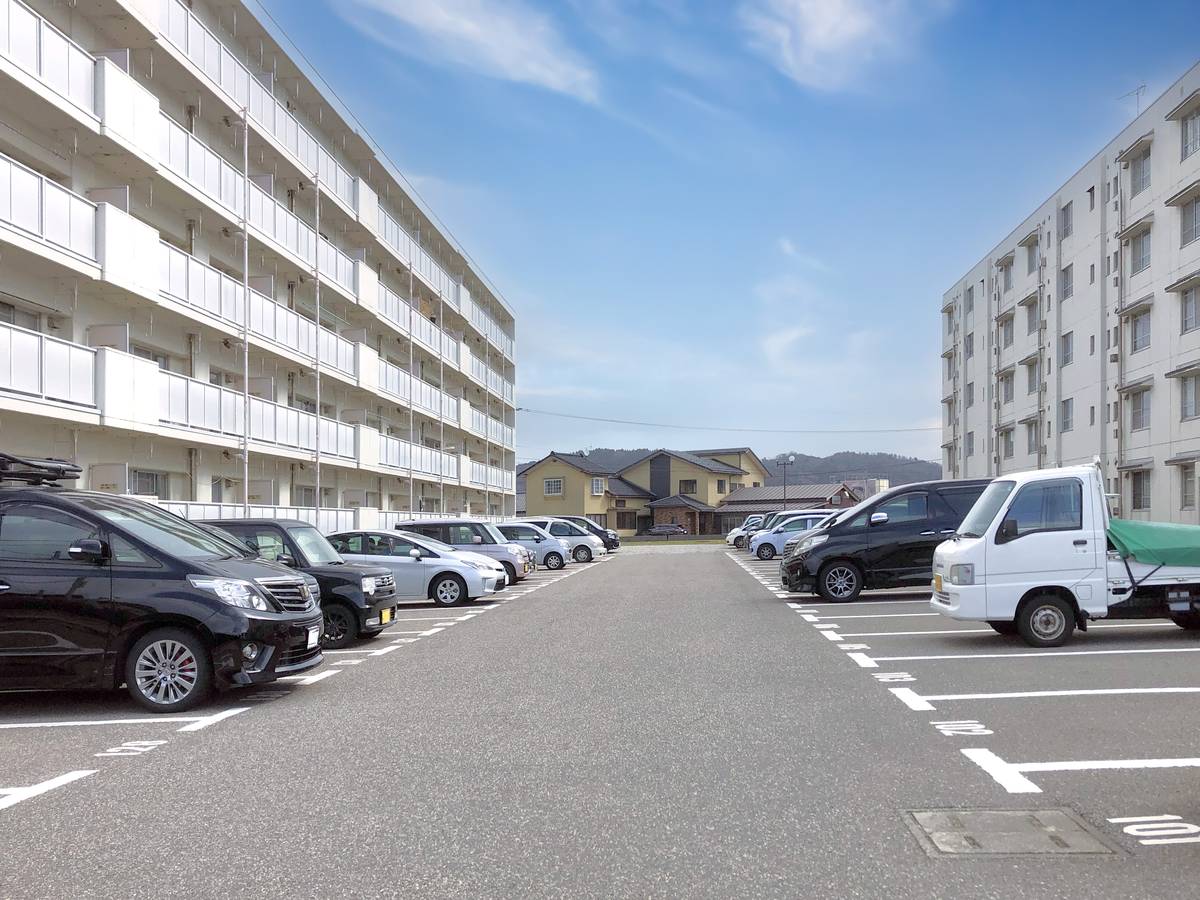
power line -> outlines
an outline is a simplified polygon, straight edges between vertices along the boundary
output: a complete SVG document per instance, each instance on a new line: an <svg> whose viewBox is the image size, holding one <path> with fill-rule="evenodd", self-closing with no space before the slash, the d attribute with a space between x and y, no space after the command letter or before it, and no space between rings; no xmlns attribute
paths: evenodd
<svg viewBox="0 0 1200 900"><path fill-rule="evenodd" d="M699 431L713 431L770 434L826 435L831 434L887 434L925 432L942 432L941 426L929 427L841 429L780 429L725 426L689 425L586 416L534 409L523 407L517 407L517 411L539 415L609 424L619 424L646 427Z"/></svg>

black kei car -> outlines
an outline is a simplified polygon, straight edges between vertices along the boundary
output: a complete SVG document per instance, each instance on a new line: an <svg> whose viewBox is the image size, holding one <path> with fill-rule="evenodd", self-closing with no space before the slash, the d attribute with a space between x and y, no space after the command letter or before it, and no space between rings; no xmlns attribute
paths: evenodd
<svg viewBox="0 0 1200 900"><path fill-rule="evenodd" d="M200 523L227 532L264 558L312 576L318 581L325 629L323 643L324 649L342 649L358 639L375 637L394 620L396 608L396 592L392 571L383 567L347 563L325 537L309 523L298 520L250 518L242 519L207 520Z"/></svg>
<svg viewBox="0 0 1200 900"><path fill-rule="evenodd" d="M937 545L952 535L990 480L977 479L906 484L878 494L839 515L836 519L803 535L794 549L780 563L780 575L785 590L815 592L829 602L850 602L865 588L914 587L931 584L933 554Z"/></svg>
<svg viewBox="0 0 1200 900"><path fill-rule="evenodd" d="M616 531L605 528L585 516L565 515L556 517L573 523L601 540L607 551L612 552L620 548L620 538Z"/></svg>
<svg viewBox="0 0 1200 900"><path fill-rule="evenodd" d="M79 476L80 467L59 460L31 460L0 453L0 690L116 689L124 684L133 700L159 714L180 712L203 702L213 689L263 683L309 670L323 663L321 640L323 623L318 601L302 577L283 566L239 556L229 545L175 514L141 501L61 486Z"/></svg>

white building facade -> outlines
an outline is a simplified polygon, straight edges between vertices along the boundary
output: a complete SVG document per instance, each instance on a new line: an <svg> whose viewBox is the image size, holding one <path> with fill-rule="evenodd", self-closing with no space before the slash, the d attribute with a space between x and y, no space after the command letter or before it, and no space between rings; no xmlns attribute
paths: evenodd
<svg viewBox="0 0 1200 900"><path fill-rule="evenodd" d="M1026 469L1085 463L1100 456L1110 492L1120 495L1119 510L1125 517L1198 523L1197 470L1200 457L1200 65L1196 65L1183 76L944 294L941 320L942 348L943 465L947 478L986 477Z"/></svg>
<svg viewBox="0 0 1200 900"><path fill-rule="evenodd" d="M257 514L299 515L327 528L386 523L411 514L507 515L515 512L514 312L420 203L352 116L297 62L298 54L240 2L197 0L0 0L0 451L73 460L84 467L80 487L151 496L188 515L236 516L249 506Z"/></svg>

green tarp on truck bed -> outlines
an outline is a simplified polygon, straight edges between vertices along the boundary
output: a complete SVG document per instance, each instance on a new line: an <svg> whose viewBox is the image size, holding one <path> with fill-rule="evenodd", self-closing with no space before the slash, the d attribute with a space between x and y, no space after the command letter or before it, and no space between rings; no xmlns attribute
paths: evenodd
<svg viewBox="0 0 1200 900"><path fill-rule="evenodd" d="M1108 527L1108 538L1122 556L1149 565L1184 566L1200 567L1200 525L1137 521L1111 518Z"/></svg>

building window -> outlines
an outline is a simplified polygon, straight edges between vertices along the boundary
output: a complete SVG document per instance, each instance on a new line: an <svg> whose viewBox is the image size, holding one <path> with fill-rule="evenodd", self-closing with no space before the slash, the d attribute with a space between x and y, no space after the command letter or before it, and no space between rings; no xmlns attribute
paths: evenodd
<svg viewBox="0 0 1200 900"><path fill-rule="evenodd" d="M1134 316L1131 321L1131 352L1137 352L1150 347L1151 333L1151 313L1147 311Z"/></svg>
<svg viewBox="0 0 1200 900"><path fill-rule="evenodd" d="M1060 210L1059 215L1059 238L1062 239L1071 235L1073 230L1073 207L1071 202L1067 202Z"/></svg>
<svg viewBox="0 0 1200 900"><path fill-rule="evenodd" d="M315 508L316 504L316 491L315 486L309 485L293 485L291 491L291 501L293 506L311 508Z"/></svg>
<svg viewBox="0 0 1200 900"><path fill-rule="evenodd" d="M620 530L636 530L636 512L632 511L618 511L616 515L616 527Z"/></svg>
<svg viewBox="0 0 1200 900"><path fill-rule="evenodd" d="M1132 431L1142 430L1148 428L1150 423L1150 390L1136 392L1130 398L1129 404L1130 412L1130 427Z"/></svg>
<svg viewBox="0 0 1200 900"><path fill-rule="evenodd" d="M1200 235L1200 198L1196 198L1181 207L1181 246L1185 246L1197 240Z"/></svg>
<svg viewBox="0 0 1200 900"><path fill-rule="evenodd" d="M967 334L964 341L964 354L966 359L971 359L974 354L974 336L973 332Z"/></svg>
<svg viewBox="0 0 1200 900"><path fill-rule="evenodd" d="M965 288L964 299L964 306L965 312L968 316L973 313L974 303L974 292L973 285L970 285Z"/></svg>
<svg viewBox="0 0 1200 900"><path fill-rule="evenodd" d="M155 362L162 371L170 371L170 363L167 355L159 351L147 347L136 345L132 345L131 349L132 355Z"/></svg>
<svg viewBox="0 0 1200 900"><path fill-rule="evenodd" d="M1186 158L1200 149L1200 109L1181 120L1182 144L1182 158Z"/></svg>
<svg viewBox="0 0 1200 900"><path fill-rule="evenodd" d="M947 311L944 315L946 326L946 334L952 334L954 326L954 316L953 311Z"/></svg>
<svg viewBox="0 0 1200 900"><path fill-rule="evenodd" d="M717 494L726 494L726 481L723 479L717 479Z"/></svg>
<svg viewBox="0 0 1200 900"><path fill-rule="evenodd" d="M1095 284L1095 267L1094 263L1089 265L1089 284Z"/></svg>
<svg viewBox="0 0 1200 900"><path fill-rule="evenodd" d="M1150 472L1145 470L1131 472L1131 508L1135 510L1147 510L1150 505Z"/></svg>
<svg viewBox="0 0 1200 900"><path fill-rule="evenodd" d="M1060 300L1065 300L1070 298L1073 294L1073 264L1064 267L1060 274Z"/></svg>
<svg viewBox="0 0 1200 900"><path fill-rule="evenodd" d="M1039 383L1039 369L1036 362L1027 366L1027 394L1032 394L1037 392Z"/></svg>
<svg viewBox="0 0 1200 900"><path fill-rule="evenodd" d="M604 492L604 479L601 477L593 477L591 481L591 492L593 496L602 496Z"/></svg>
<svg viewBox="0 0 1200 900"><path fill-rule="evenodd" d="M1002 266L1002 279L1003 291L1008 293L1012 288L1013 282L1012 263Z"/></svg>
<svg viewBox="0 0 1200 900"><path fill-rule="evenodd" d="M1089 355L1094 356L1096 349L1096 339L1094 334L1089 337Z"/></svg>
<svg viewBox="0 0 1200 900"><path fill-rule="evenodd" d="M697 481L694 479L689 479L687 480L680 480L679 485L679 494L697 494Z"/></svg>
<svg viewBox="0 0 1200 900"><path fill-rule="evenodd" d="M545 478L543 485L543 492L544 496L563 496L564 483L562 478Z"/></svg>
<svg viewBox="0 0 1200 900"><path fill-rule="evenodd" d="M615 509L624 509L627 505L627 501L623 499L616 499L615 502Z"/></svg>
<svg viewBox="0 0 1200 900"><path fill-rule="evenodd" d="M1181 418L1186 420L1196 417L1200 412L1200 376L1194 375L1180 379L1181 387Z"/></svg>
<svg viewBox="0 0 1200 900"><path fill-rule="evenodd" d="M1197 305L1198 293L1197 288L1190 288L1181 294L1181 332L1185 333L1196 328L1200 323L1197 318Z"/></svg>
<svg viewBox="0 0 1200 900"><path fill-rule="evenodd" d="M1038 258L1038 244L1035 242L1026 246L1027 256L1027 274L1031 274L1036 271Z"/></svg>
<svg viewBox="0 0 1200 900"><path fill-rule="evenodd" d="M1001 377L1000 382L1002 403L1007 404L1013 402L1014 396L1014 378L1010 373Z"/></svg>
<svg viewBox="0 0 1200 900"><path fill-rule="evenodd" d="M1006 459L1011 459L1014 455L1014 442L1012 428L1001 432L1002 457Z"/></svg>
<svg viewBox="0 0 1200 900"><path fill-rule="evenodd" d="M1180 503L1182 509L1191 509L1195 507L1196 487L1196 475L1195 464L1188 464L1180 467L1181 488Z"/></svg>
<svg viewBox="0 0 1200 900"><path fill-rule="evenodd" d="M1130 192L1132 198L1149 187L1151 182L1150 151L1148 147L1144 152L1132 160L1130 169L1131 175L1130 179L1131 185Z"/></svg>
<svg viewBox="0 0 1200 900"><path fill-rule="evenodd" d="M1131 274L1136 274L1151 266L1151 232L1147 230L1134 237L1131 243Z"/></svg>
<svg viewBox="0 0 1200 900"><path fill-rule="evenodd" d="M1012 315L1005 319L1001 325L1002 345L1006 348L1012 346L1014 338L1014 321Z"/></svg>
<svg viewBox="0 0 1200 900"><path fill-rule="evenodd" d="M968 409L972 407L974 403L974 382L968 382L965 389L965 405Z"/></svg>
<svg viewBox="0 0 1200 900"><path fill-rule="evenodd" d="M1069 332L1061 336L1060 343L1060 367L1068 365L1073 361L1073 332Z"/></svg>
<svg viewBox="0 0 1200 900"><path fill-rule="evenodd" d="M128 475L128 489L131 493L139 495L152 495L163 500L169 500L169 477L166 473L135 469L130 468Z"/></svg>
<svg viewBox="0 0 1200 900"><path fill-rule="evenodd" d="M974 453L974 432L966 432L964 443L965 451L965 455L970 458Z"/></svg>
<svg viewBox="0 0 1200 900"><path fill-rule="evenodd" d="M1027 451L1030 455L1034 455L1038 454L1039 444L1038 427L1037 423L1029 423L1026 425L1027 443Z"/></svg>
<svg viewBox="0 0 1200 900"><path fill-rule="evenodd" d="M1089 211L1094 210L1095 206L1095 187L1093 186L1087 189L1087 191L1089 202Z"/></svg>
<svg viewBox="0 0 1200 900"><path fill-rule="evenodd" d="M1095 426L1096 422L1095 405L1089 407L1089 426Z"/></svg>
<svg viewBox="0 0 1200 900"><path fill-rule="evenodd" d="M1060 406L1060 433L1065 433L1073 430L1073 398L1069 398L1061 401Z"/></svg>
<svg viewBox="0 0 1200 900"><path fill-rule="evenodd" d="M1038 329L1039 315L1037 305L1031 304L1026 308L1027 324L1027 334L1033 335Z"/></svg>

